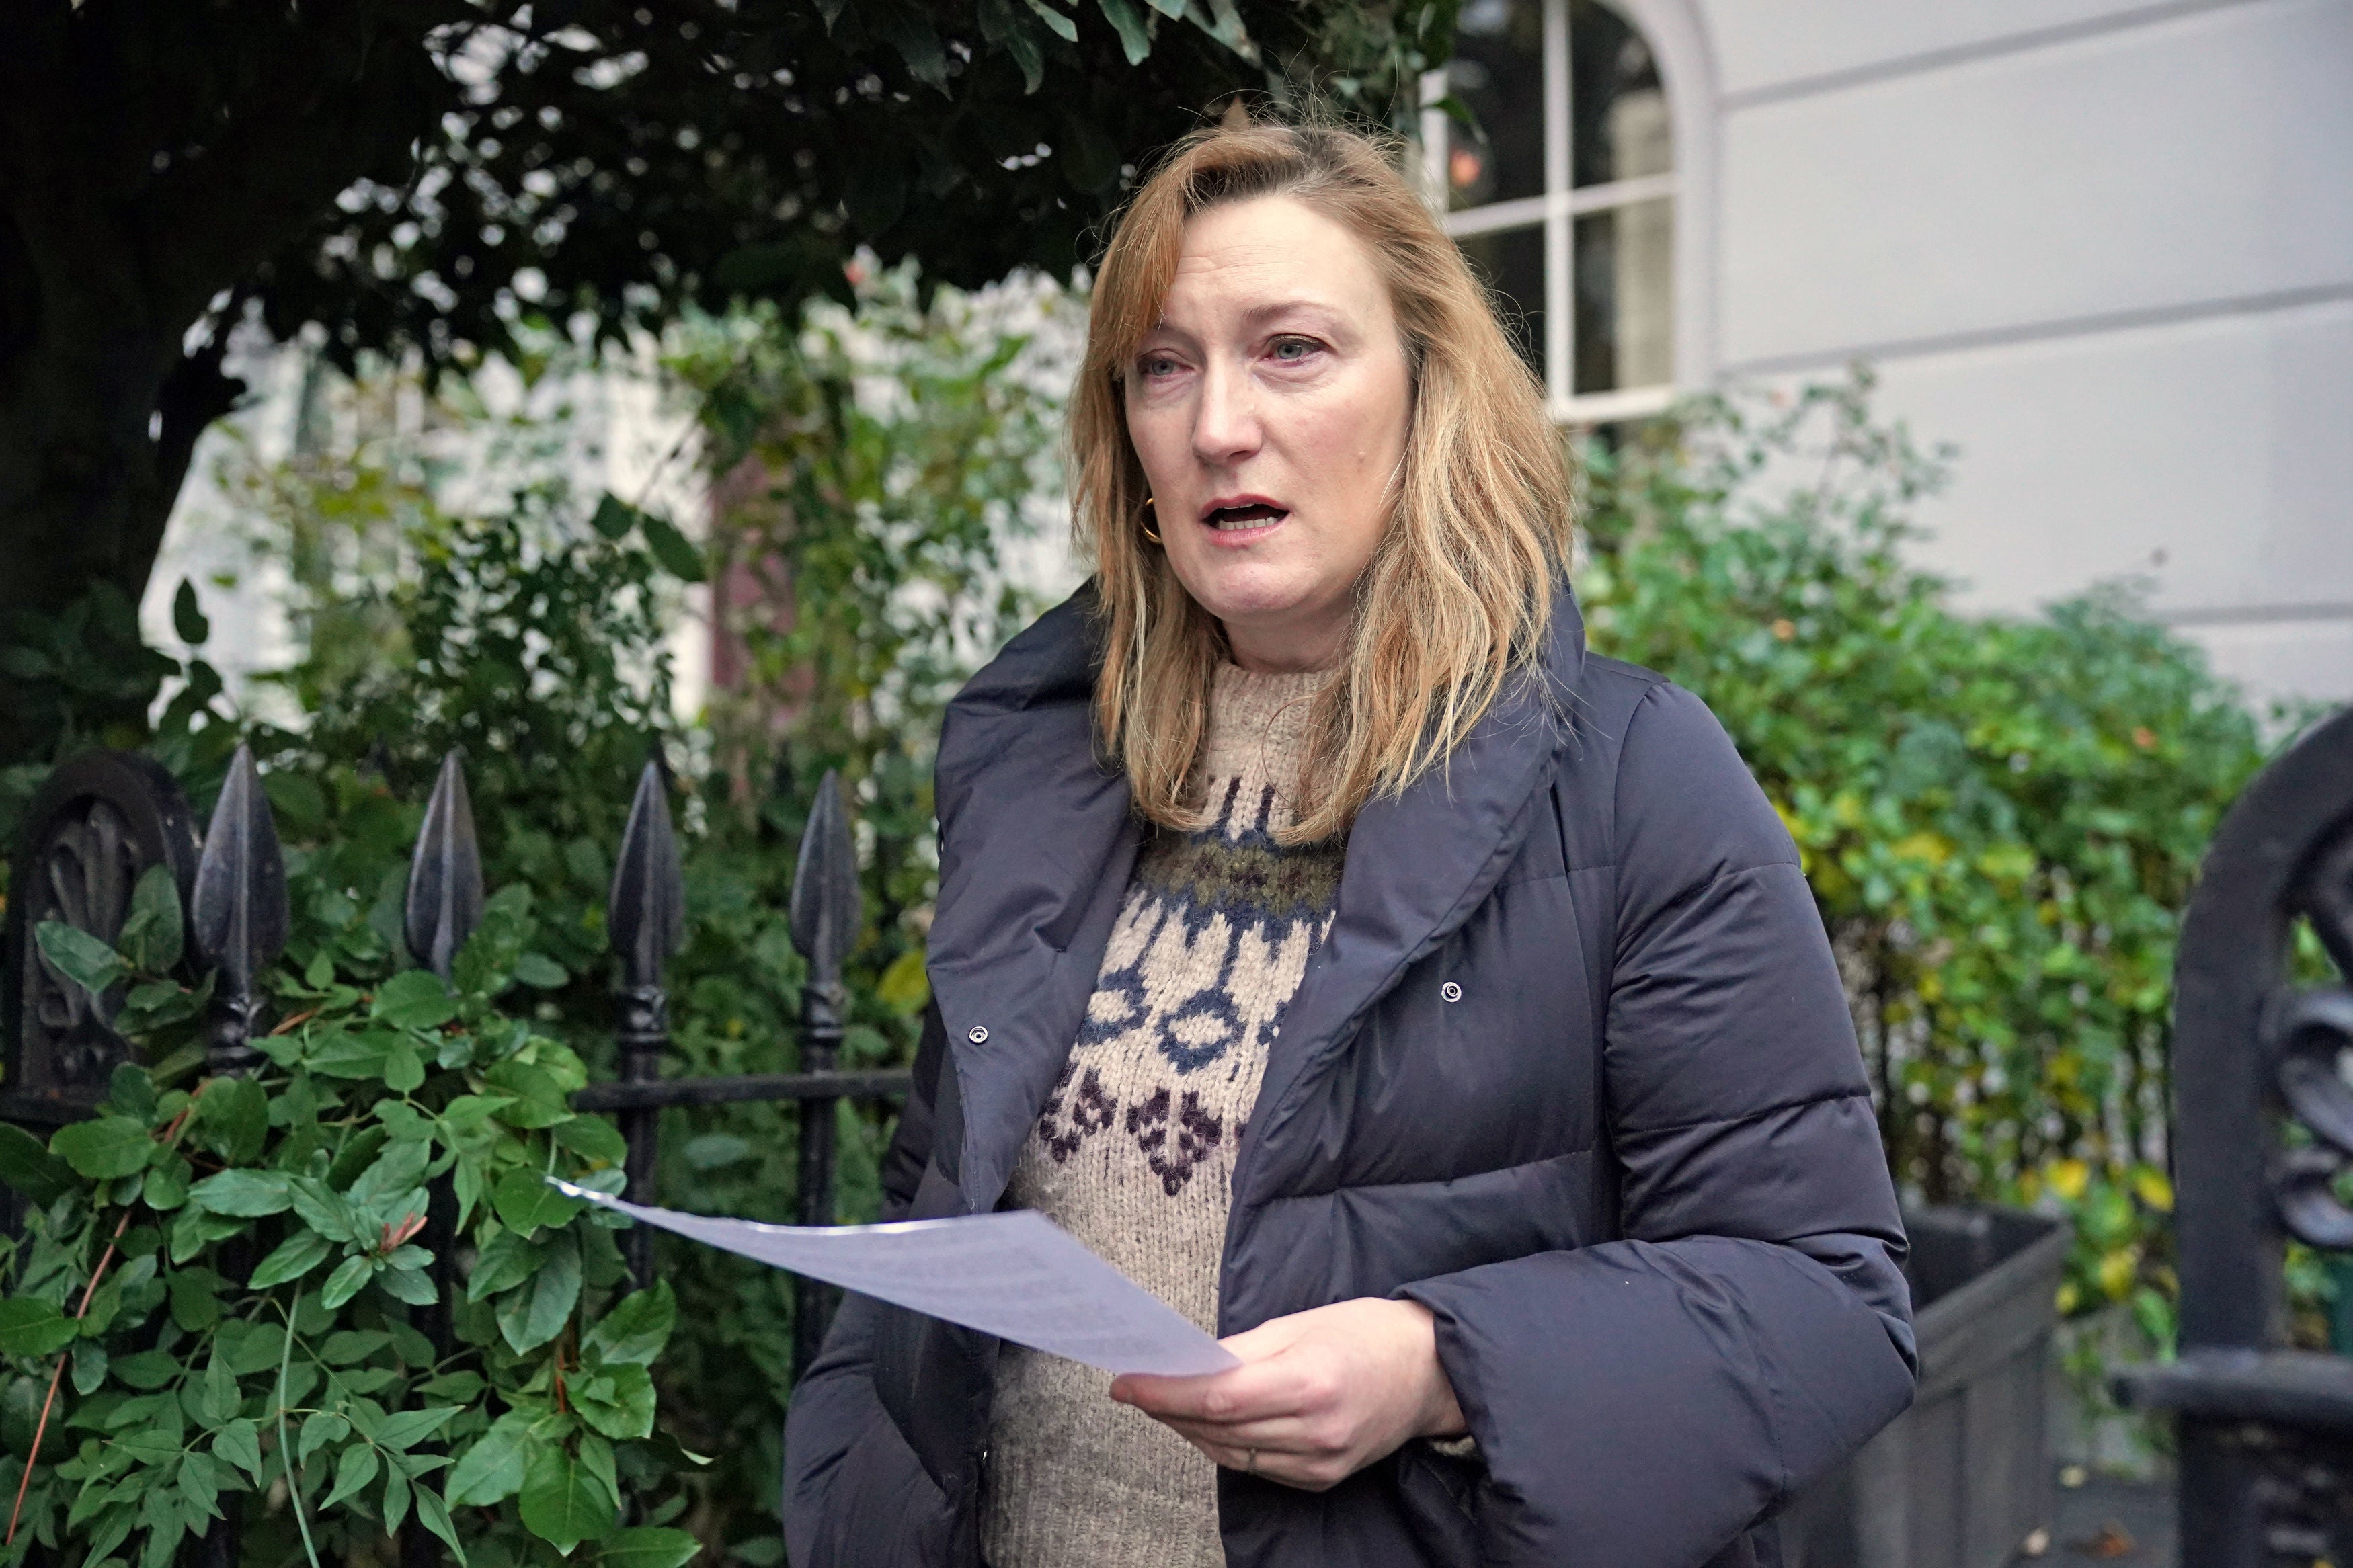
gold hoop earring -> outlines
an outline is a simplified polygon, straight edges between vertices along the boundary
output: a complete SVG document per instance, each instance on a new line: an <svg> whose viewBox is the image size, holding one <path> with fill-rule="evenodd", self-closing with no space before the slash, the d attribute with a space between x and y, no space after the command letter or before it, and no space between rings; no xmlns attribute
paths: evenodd
<svg viewBox="0 0 2353 1568"><path fill-rule="evenodd" d="M1156 546L1164 543L1162 537L1151 528L1149 521L1145 521L1141 524L1141 531L1147 541ZM1149 514L1155 508L1155 498L1147 495L1143 503L1145 510Z"/></svg>

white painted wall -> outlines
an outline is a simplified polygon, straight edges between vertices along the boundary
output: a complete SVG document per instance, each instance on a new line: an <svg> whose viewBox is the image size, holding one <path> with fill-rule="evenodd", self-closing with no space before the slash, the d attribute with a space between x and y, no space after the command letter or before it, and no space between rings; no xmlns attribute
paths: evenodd
<svg viewBox="0 0 2353 1568"><path fill-rule="evenodd" d="M2254 695L2353 699L2353 0L1625 0L1663 50L1681 48L1681 78L1709 79L1714 133L1684 157L1685 200L1712 209L1713 253L1686 259L1683 288L1713 327L1711 377L1778 379L1830 374L1858 354L1881 366L1886 410L1964 449L1955 487L1926 510L1931 563L1967 580L1976 605L2021 611L2116 576L2142 579L2154 611L2197 637Z"/></svg>

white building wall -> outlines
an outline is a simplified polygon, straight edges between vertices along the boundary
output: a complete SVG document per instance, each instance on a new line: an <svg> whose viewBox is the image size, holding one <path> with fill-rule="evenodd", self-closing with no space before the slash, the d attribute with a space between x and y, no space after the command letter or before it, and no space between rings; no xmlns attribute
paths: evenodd
<svg viewBox="0 0 2353 1568"><path fill-rule="evenodd" d="M2353 0L2205 0L2154 5L2097 0L1626 0L1664 51L1684 13L1683 79L1712 75L1713 144L1691 149L1684 201L1712 205L1713 253L1686 258L1684 294L1712 329L1707 373L1715 379L1826 375L1858 355L1883 369L1885 411L1963 448L1954 487L1925 510L1930 563L1964 579L1976 606L2020 612L2118 576L2143 580L2153 610L2208 644L2219 667L2259 695L2353 699Z"/></svg>

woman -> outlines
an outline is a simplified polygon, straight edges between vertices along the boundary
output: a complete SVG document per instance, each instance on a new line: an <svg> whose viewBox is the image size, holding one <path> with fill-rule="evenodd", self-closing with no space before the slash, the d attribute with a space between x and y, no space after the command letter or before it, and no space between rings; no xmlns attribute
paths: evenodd
<svg viewBox="0 0 2353 1568"><path fill-rule="evenodd" d="M1704 707L1651 673L1588 655L1567 580L1570 500L1539 394L1457 252L1375 143L1335 129L1226 125L1183 142L1137 195L1102 264L1072 420L1079 537L1097 567L1090 587L1015 639L951 706L938 756L943 879L928 960L935 998L885 1177L894 1213L918 1218L1033 1205L1219 1335L1244 1364L1210 1378L1108 1377L864 1299L849 1300L789 1410L786 1539L795 1564L1686 1565L1778 1561L1770 1514L1907 1405L1915 1374L1900 1226L1838 976L1790 840Z"/></svg>

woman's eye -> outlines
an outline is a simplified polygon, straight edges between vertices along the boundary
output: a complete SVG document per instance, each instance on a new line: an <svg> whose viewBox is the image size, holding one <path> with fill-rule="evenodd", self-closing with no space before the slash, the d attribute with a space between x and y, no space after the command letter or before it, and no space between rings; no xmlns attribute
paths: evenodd
<svg viewBox="0 0 2353 1568"><path fill-rule="evenodd" d="M1280 363L1297 363L1311 355L1317 346L1313 341L1302 338L1277 339L1271 346L1272 356Z"/></svg>
<svg viewBox="0 0 2353 1568"><path fill-rule="evenodd" d="M1149 355L1141 360L1139 366L1142 374L1147 378L1155 378L1174 374L1176 368L1176 362L1170 357L1164 355Z"/></svg>

